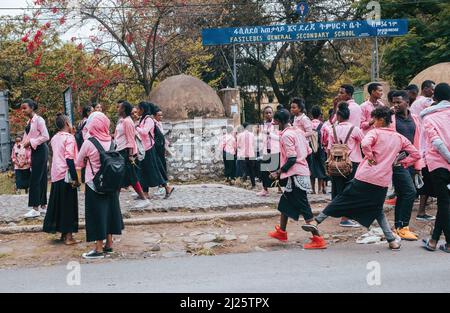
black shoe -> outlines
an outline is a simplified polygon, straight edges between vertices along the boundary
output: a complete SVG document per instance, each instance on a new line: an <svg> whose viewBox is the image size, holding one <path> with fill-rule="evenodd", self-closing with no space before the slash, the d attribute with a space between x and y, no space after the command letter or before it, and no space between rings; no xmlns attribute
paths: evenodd
<svg viewBox="0 0 450 313"><path fill-rule="evenodd" d="M108 254L112 254L114 252L113 249L114 248L110 248L104 247L103 249L103 253Z"/></svg>
<svg viewBox="0 0 450 313"><path fill-rule="evenodd" d="M95 251L97 250L93 250L87 253L85 253L81 256L85 259L104 259L104 253L100 252Z"/></svg>

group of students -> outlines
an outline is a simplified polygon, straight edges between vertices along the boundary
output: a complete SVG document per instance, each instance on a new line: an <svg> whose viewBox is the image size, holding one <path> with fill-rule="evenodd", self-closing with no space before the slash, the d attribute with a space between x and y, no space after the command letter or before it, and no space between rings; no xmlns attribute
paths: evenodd
<svg viewBox="0 0 450 313"><path fill-rule="evenodd" d="M78 188L85 182L85 213L87 242L96 242L93 250L83 254L84 259L98 259L113 251L113 235L121 235L124 228L119 199L120 189L132 186L138 195L136 207L143 208L150 204L149 188L156 187L165 189L165 199L169 198L176 189L168 184L165 156L165 141L161 123L162 113L153 103L141 102L135 109L128 101L120 100L117 105L119 119L112 136L110 130L111 122L103 112L101 106L86 106L83 110L83 119L74 130L67 116L60 114L55 117L56 134L50 139L45 120L37 114L38 106L34 100L24 100L21 106L22 112L29 118L22 141L17 140L15 149L29 149L29 161L16 158L12 160L17 163L16 172L28 165L31 169L28 185L29 189L29 199L28 206L32 208L24 217L34 218L45 214L43 231L49 233L61 233L61 241L68 245L80 243L74 239L73 234L78 232ZM47 208L47 170L49 154L48 141L51 146L51 190ZM108 176L105 169L109 166L108 161L111 165L110 170L120 169L120 176L106 182ZM111 190L106 189L108 185L118 187ZM77 169L83 169L80 178ZM21 174L22 181L28 179Z"/></svg>
<svg viewBox="0 0 450 313"><path fill-rule="evenodd" d="M254 150L260 133L263 137L263 148L260 168L264 190L258 194L266 197L269 186L285 185L278 207L281 214L280 224L268 235L283 242L288 240L286 229L289 218L298 221L301 215L305 221L304 230L312 233L311 242L305 245L305 249L323 249L327 247L326 241L320 236L319 225L330 216L342 218L341 225L361 225L369 228L376 219L382 229L391 249L400 250L400 240L419 240L409 227L414 202L420 194L421 199L417 221L436 221L432 238L424 241L425 249L436 251L440 237L444 233L447 244L442 245L440 249L449 253L450 233L449 193L450 183L450 127L448 123L450 115L450 86L445 83L437 85L431 81L425 81L422 86L422 94L418 97L418 86L412 85L405 90L388 92L389 105L382 104L383 86L377 82L368 86L370 98L360 106L353 99L354 88L349 85L341 86L327 121L322 122L320 106L312 109L312 120L307 116L304 102L300 99L293 99L290 112L280 106L275 114L269 107L264 110L265 124L255 133L245 125L234 138L233 128L228 128L221 142L227 179L231 179L236 159L246 168L255 166L258 159ZM327 176L332 180L332 201L320 215L314 218L307 197L318 178L318 192L325 192ZM394 187L396 196L390 203L395 204L395 222L393 230L382 211L390 185ZM426 214L425 206L428 196L437 197L438 213L436 217ZM335 163L335 152L342 157ZM256 170L247 170L251 175ZM348 166L339 168L344 163Z"/></svg>

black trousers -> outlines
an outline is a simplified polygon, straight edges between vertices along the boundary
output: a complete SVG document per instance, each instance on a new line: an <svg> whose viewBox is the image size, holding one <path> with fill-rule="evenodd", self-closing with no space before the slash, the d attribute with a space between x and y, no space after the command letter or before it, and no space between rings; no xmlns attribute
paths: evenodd
<svg viewBox="0 0 450 313"><path fill-rule="evenodd" d="M393 183L397 197L397 200L395 210L395 226L397 229L409 226L410 221L413 207L417 194L416 188L410 170L406 169L402 166L396 166L393 170Z"/></svg>
<svg viewBox="0 0 450 313"><path fill-rule="evenodd" d="M34 207L43 206L47 205L47 195L48 179L47 175L48 169L48 153L49 153L47 144L44 143L36 148L36 150L32 150L31 159L31 174L30 181L29 200L28 207Z"/></svg>
<svg viewBox="0 0 450 313"><path fill-rule="evenodd" d="M279 153L275 154L270 153L272 154L265 155L265 157L260 163L261 172L260 177L264 188L270 188L272 185L273 181L270 177L270 173L273 172L277 171L280 167L280 155Z"/></svg>
<svg viewBox="0 0 450 313"><path fill-rule="evenodd" d="M437 213L435 225L432 237L433 240L439 241L440 238L443 232L447 243L450 244L450 192L447 186L450 184L450 172L446 169L440 168L431 172L431 176L433 181L433 189L437 196L438 213Z"/></svg>
<svg viewBox="0 0 450 313"><path fill-rule="evenodd" d="M236 155L230 154L224 151L223 152L224 172L224 176L228 179L235 179L236 175Z"/></svg>
<svg viewBox="0 0 450 313"><path fill-rule="evenodd" d="M256 160L250 159L251 158L246 158L242 160L241 164L242 168L242 172L245 173L245 177L249 176L251 181L252 186L255 187L256 185Z"/></svg>

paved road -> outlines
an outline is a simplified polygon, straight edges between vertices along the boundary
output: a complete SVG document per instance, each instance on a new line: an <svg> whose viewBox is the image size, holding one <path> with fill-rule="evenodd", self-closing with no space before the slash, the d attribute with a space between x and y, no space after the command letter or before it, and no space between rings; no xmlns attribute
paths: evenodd
<svg viewBox="0 0 450 313"><path fill-rule="evenodd" d="M324 251L304 251L300 249L209 257L190 257L152 260L111 262L83 265L81 269L81 286L69 287L66 282L67 271L64 266L33 269L9 270L0 271L0 292L225 292L359 292L450 292L450 256L442 252L428 253L419 248L419 243L407 243L402 251L395 253L388 250L383 246L364 246L353 244L346 247L340 246ZM380 262L381 286L369 286L367 282L368 273L367 264L373 261Z"/></svg>

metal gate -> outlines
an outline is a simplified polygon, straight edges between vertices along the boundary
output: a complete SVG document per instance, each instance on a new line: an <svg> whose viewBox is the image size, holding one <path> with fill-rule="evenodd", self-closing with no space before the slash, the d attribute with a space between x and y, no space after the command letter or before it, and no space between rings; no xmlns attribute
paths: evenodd
<svg viewBox="0 0 450 313"><path fill-rule="evenodd" d="M4 171L8 169L10 162L10 152L11 154L10 145L10 135L9 126L8 109L9 111L7 94L4 92L0 92L0 171Z"/></svg>

